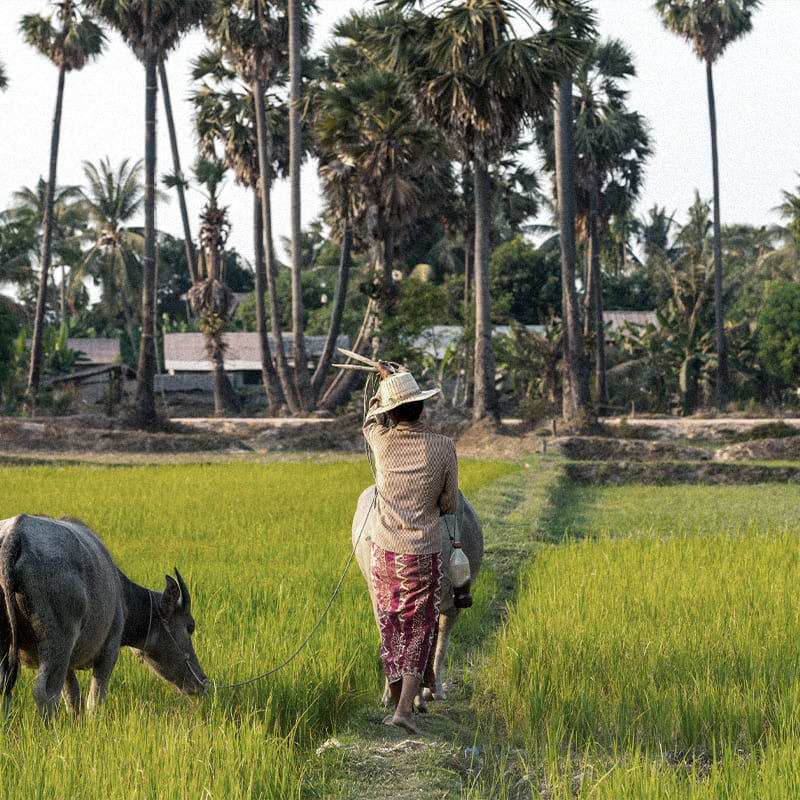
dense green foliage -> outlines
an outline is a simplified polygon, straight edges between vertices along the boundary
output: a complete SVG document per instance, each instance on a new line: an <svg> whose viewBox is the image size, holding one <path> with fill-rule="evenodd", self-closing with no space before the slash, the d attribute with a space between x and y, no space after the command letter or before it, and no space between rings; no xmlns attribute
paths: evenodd
<svg viewBox="0 0 800 800"><path fill-rule="evenodd" d="M778 283L771 286L765 303L758 319L760 334L759 356L767 370L771 373L778 376L789 386L795 386L800 378L800 283Z"/></svg>
<svg viewBox="0 0 800 800"><path fill-rule="evenodd" d="M560 254L557 248L537 248L522 236L518 236L500 245L492 254L490 261L490 276L493 301L493 318L496 323L509 325L512 321L527 325L539 325L552 316L561 316Z"/></svg>

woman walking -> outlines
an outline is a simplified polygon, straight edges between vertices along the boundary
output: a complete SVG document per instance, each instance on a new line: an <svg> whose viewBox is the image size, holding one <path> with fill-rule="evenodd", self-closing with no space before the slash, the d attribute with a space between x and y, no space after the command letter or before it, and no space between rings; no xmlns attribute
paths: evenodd
<svg viewBox="0 0 800 800"><path fill-rule="evenodd" d="M421 391L410 371L397 371L389 362L380 361L379 370L382 379L377 393L372 399L363 427L363 433L375 456L377 496L375 512L372 516L371 573L377 604L377 613L381 639L381 656L396 710L383 721L401 728L412 734L420 734L412 718L413 701L421 686L435 688L433 669L437 625L441 601L442 560L439 516L456 513L458 498L458 471L455 446L450 438L430 431L420 420L425 400L438 393L439 389Z"/></svg>

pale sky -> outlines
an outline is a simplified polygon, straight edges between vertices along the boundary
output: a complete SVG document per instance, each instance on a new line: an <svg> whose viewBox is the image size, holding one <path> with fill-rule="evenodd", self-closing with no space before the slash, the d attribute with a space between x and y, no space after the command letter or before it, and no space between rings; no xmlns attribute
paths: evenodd
<svg viewBox="0 0 800 800"><path fill-rule="evenodd" d="M714 69L720 162L722 224L766 225L781 222L776 210L784 190L795 192L800 182L800 67L797 38L800 27L800 0L764 0L749 35L731 44ZM643 114L650 126L655 151L646 168L646 184L636 212L641 217L656 203L684 223L696 189L710 202L712 191L705 69L686 42L664 29L651 0L594 0L602 38L620 38L632 52L638 75L630 81L629 107ZM82 163L108 157L115 168L125 156L136 162L144 154L144 69L113 32L109 32L110 46L101 59L67 76L58 169L58 185L83 183ZM57 72L53 64L21 41L17 33L20 16L50 8L46 0L0 0L0 56L9 79L9 88L0 94L0 209L10 206L12 193L23 186L34 187L39 177L47 174ZM205 46L201 35L193 34L170 56L167 64L180 141L182 165L187 174L194 157L191 111L185 99L190 91L189 64ZM223 189L222 202L229 207L232 225L229 243L250 261L253 255L251 194L235 185L232 176ZM366 0L319 0L321 12L316 21L317 47L325 43L331 24L350 10L368 5ZM302 210L304 229L317 217L321 207L315 164L304 167ZM289 231L288 187L278 184L273 193L276 239ZM182 237L176 198L158 207L159 228ZM166 126L159 101L159 176L172 169ZM195 188L188 197L194 230L204 196Z"/></svg>

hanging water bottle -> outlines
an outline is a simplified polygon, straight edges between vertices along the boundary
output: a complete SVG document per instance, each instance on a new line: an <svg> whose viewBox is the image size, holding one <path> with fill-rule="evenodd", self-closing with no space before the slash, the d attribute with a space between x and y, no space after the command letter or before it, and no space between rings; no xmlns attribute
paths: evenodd
<svg viewBox="0 0 800 800"><path fill-rule="evenodd" d="M451 584L453 589L454 605L458 608L470 607L474 601L470 592L470 566L466 555L461 547L461 542L457 540L453 545L453 550L449 563L449 571Z"/></svg>

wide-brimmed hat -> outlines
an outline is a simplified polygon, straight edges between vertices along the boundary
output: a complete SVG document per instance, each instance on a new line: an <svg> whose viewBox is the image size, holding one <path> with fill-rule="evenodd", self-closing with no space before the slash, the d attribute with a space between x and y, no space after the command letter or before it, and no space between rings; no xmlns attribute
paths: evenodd
<svg viewBox="0 0 800 800"><path fill-rule="evenodd" d="M387 412L399 406L410 402L423 401L439 393L440 389L436 388L429 390L421 391L411 372L397 372L383 379L380 384L378 392L379 405L370 410L368 416Z"/></svg>

